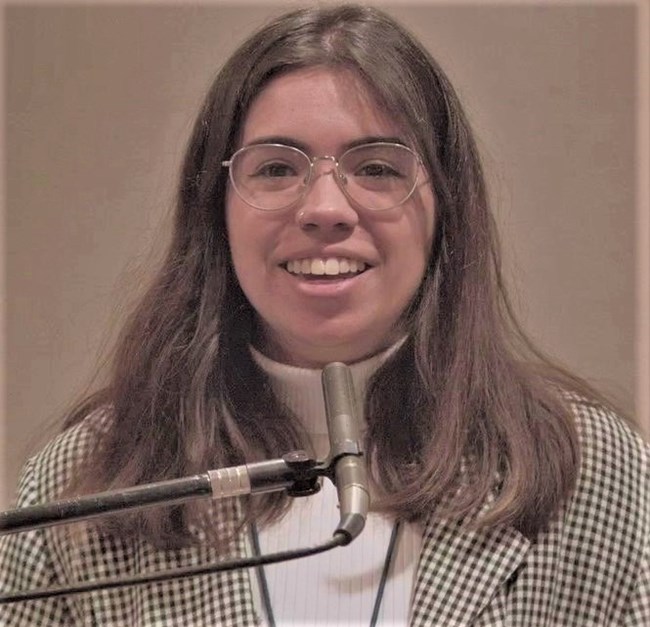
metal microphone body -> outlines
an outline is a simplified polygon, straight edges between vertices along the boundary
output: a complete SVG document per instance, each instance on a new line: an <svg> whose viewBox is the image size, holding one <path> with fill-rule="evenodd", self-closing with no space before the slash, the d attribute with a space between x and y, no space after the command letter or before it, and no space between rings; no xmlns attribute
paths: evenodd
<svg viewBox="0 0 650 627"><path fill-rule="evenodd" d="M366 465L360 445L359 423L356 413L356 405L355 394L350 370L344 363L334 362L324 367L322 375L322 382L327 420L330 446L330 458L336 462L334 472L340 507L340 522L336 531L348 535L348 544L360 534L364 526L370 502Z"/></svg>

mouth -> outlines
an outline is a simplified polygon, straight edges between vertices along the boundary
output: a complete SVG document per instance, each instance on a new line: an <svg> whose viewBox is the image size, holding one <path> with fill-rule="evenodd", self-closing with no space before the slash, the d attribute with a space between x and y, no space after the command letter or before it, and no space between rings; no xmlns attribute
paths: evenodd
<svg viewBox="0 0 650 627"><path fill-rule="evenodd" d="M293 260L280 264L290 274L312 280L316 279L325 280L332 279L351 278L359 275L368 270L371 266L363 261L347 258L308 258Z"/></svg>

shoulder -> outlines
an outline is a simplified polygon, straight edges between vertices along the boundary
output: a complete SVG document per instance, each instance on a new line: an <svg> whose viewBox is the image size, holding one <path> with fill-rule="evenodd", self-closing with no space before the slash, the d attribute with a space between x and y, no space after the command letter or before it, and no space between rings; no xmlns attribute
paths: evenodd
<svg viewBox="0 0 650 627"><path fill-rule="evenodd" d="M613 412L599 405L577 398L569 398L580 442L580 466L575 489L548 528L534 539L508 601L529 617L529 625L539 620L538 608L543 607L555 624L623 625L626 615L636 612L645 617L641 599L648 593L643 582L648 575L643 557L650 535L650 491L648 479L650 454L648 444L623 420ZM647 624L642 620L635 624Z"/></svg>
<svg viewBox="0 0 650 627"><path fill-rule="evenodd" d="M559 524L566 548L574 545L576 561L589 561L593 569L598 570L617 564L624 570L633 570L650 535L650 447L632 428L613 412L598 405L574 399L572 405L580 440L580 469L575 489L564 509Z"/></svg>
<svg viewBox="0 0 650 627"><path fill-rule="evenodd" d="M105 406L92 412L80 422L62 431L25 463L18 488L19 504L26 505L25 499L30 495L28 500L34 503L51 501L60 498L61 492L65 489L79 464L89 455L102 433L106 431L111 419L111 409Z"/></svg>
<svg viewBox="0 0 650 627"><path fill-rule="evenodd" d="M638 503L640 499L647 504L649 487L648 480L650 473L650 445L623 420L613 412L596 404L574 398L570 402L579 436L581 460L577 489L591 492L594 497L619 500L628 502L632 499Z"/></svg>

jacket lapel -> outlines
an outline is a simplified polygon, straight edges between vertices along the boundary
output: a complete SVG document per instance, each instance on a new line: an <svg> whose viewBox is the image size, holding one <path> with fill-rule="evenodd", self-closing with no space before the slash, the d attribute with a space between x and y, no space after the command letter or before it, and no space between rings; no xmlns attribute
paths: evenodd
<svg viewBox="0 0 650 627"><path fill-rule="evenodd" d="M411 610L411 627L469 625L488 604L497 592L523 561L531 542L513 528L507 527L473 531L464 530L459 522L436 521L431 516L425 525L422 550L418 567Z"/></svg>

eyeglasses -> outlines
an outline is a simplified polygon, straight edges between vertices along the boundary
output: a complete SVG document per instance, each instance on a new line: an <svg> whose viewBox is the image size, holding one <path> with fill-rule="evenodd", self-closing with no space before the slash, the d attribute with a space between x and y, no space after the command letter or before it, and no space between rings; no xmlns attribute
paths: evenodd
<svg viewBox="0 0 650 627"><path fill-rule="evenodd" d="M325 173L331 173L340 188L349 200L368 210L386 210L399 206L411 196L417 184L420 161L416 153L406 146L397 143L377 142L353 147L337 158L332 156L311 157L295 147L281 144L257 144L244 147L235 152L229 161L223 161L222 166L229 167L232 186L244 202L257 209L265 211L275 211L291 207L299 202L307 193L312 183L318 176L314 169L318 161L331 161L334 167Z"/></svg>

